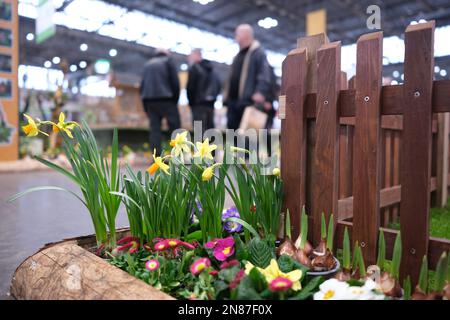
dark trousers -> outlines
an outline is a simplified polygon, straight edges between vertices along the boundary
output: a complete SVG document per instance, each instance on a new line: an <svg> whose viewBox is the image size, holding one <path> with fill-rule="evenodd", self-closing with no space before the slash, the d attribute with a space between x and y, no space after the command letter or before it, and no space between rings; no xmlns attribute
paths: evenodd
<svg viewBox="0 0 450 320"><path fill-rule="evenodd" d="M228 129L232 129L235 130L239 129L240 123L246 106L242 106L237 103L232 102L227 105L228 109L227 110L227 125Z"/></svg>
<svg viewBox="0 0 450 320"><path fill-rule="evenodd" d="M193 122L198 121L202 122L202 131L203 129L202 135L206 130L215 128L214 127L214 105L212 104L210 105L199 105L193 106L191 107Z"/></svg>
<svg viewBox="0 0 450 320"><path fill-rule="evenodd" d="M162 118L166 118L168 123L169 129L169 134L170 134L181 126L179 113L178 112L177 103L172 100L165 99L157 100L152 100L144 99L143 102L145 111L149 119L150 123L150 129L149 136L150 146L152 153L155 148L156 150L156 154L160 155L162 151L161 148L162 133L161 132L161 122Z"/></svg>

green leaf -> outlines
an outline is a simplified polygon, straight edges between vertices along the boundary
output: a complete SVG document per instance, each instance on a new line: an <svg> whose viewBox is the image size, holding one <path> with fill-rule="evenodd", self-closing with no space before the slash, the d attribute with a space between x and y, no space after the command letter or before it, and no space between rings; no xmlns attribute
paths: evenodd
<svg viewBox="0 0 450 320"><path fill-rule="evenodd" d="M343 247L343 268L350 270L351 268L351 261L350 242L349 235L347 226L346 228L345 226L344 234Z"/></svg>
<svg viewBox="0 0 450 320"><path fill-rule="evenodd" d="M302 209L301 224L301 235L300 248L304 250L305 246L308 234L308 217L306 213L305 207L304 205Z"/></svg>
<svg viewBox="0 0 450 320"><path fill-rule="evenodd" d="M446 252L443 252L440 258L436 267L435 276L434 286L434 290L437 294L442 292L445 285L446 278L448 265L447 264L447 256Z"/></svg>
<svg viewBox="0 0 450 320"><path fill-rule="evenodd" d="M322 239L326 239L326 221L324 212L322 212L321 219L321 237Z"/></svg>
<svg viewBox="0 0 450 320"><path fill-rule="evenodd" d="M379 233L378 249L377 264L381 270L384 270L385 260L385 255L386 247L384 233L381 229Z"/></svg>
<svg viewBox="0 0 450 320"><path fill-rule="evenodd" d="M236 222L240 224L245 228L251 232L254 236L255 238L259 238L259 235L253 227L245 221L239 218L233 217L231 217L227 219L226 218L225 222L228 221Z"/></svg>
<svg viewBox="0 0 450 320"><path fill-rule="evenodd" d="M46 191L50 190L57 191L61 191L66 192L74 196L79 200L87 207L88 207L83 199L78 196L77 194L72 191L68 190L64 188L53 186L42 186L40 187L36 187L28 189L22 192L16 194L11 197L6 201L8 202L12 202L30 193L36 192L39 191Z"/></svg>
<svg viewBox="0 0 450 320"><path fill-rule="evenodd" d="M294 267L294 260L289 256L285 254L282 254L278 259L278 264L279 268L283 273L287 273L292 271Z"/></svg>
<svg viewBox="0 0 450 320"><path fill-rule="evenodd" d="M391 267L391 274L394 278L398 280L399 278L399 271L401 259L402 252L401 237L400 231L397 235L394 245L392 262Z"/></svg>
<svg viewBox="0 0 450 320"><path fill-rule="evenodd" d="M238 286L236 292L237 290L237 299L240 300L260 300L262 299L260 295L258 293L253 287L251 279L248 277L244 277Z"/></svg>
<svg viewBox="0 0 450 320"><path fill-rule="evenodd" d="M427 257L428 256L424 255L421 266L419 277L418 285L421 290L425 293L427 292L428 286L428 264Z"/></svg>
<svg viewBox="0 0 450 320"><path fill-rule="evenodd" d="M200 241L202 239L202 235L203 235L201 230L197 230L189 234L185 237L185 241L189 241L188 242L193 240Z"/></svg>
<svg viewBox="0 0 450 320"><path fill-rule="evenodd" d="M272 253L269 247L266 242L258 238L253 238L249 243L249 259L252 264L256 266L261 268L265 268L269 265L272 258Z"/></svg>
<svg viewBox="0 0 450 320"><path fill-rule="evenodd" d="M286 215L286 219L285 223L286 227L286 233L287 237L291 238L291 228L290 213L288 208Z"/></svg>
<svg viewBox="0 0 450 320"><path fill-rule="evenodd" d="M289 300L305 300L311 297L314 293L314 292L318 291L318 288L323 281L324 281L323 277L319 276L320 277L313 277L301 290L298 294L293 297L289 298Z"/></svg>
<svg viewBox="0 0 450 320"><path fill-rule="evenodd" d="M264 276L257 268L253 268L250 272L248 276L252 281L254 287L257 292L262 292L267 286L268 285L266 280Z"/></svg>
<svg viewBox="0 0 450 320"><path fill-rule="evenodd" d="M404 281L403 285L403 289L404 293L403 298L405 300L411 300L411 283L410 276L408 276Z"/></svg>
<svg viewBox="0 0 450 320"><path fill-rule="evenodd" d="M331 214L329 220L327 236L327 248L331 251L333 251L333 247L334 229L334 216L335 215Z"/></svg>
<svg viewBox="0 0 450 320"><path fill-rule="evenodd" d="M365 282L363 281L362 281L355 279L351 279L347 281L346 282L351 286L361 287L364 286Z"/></svg>

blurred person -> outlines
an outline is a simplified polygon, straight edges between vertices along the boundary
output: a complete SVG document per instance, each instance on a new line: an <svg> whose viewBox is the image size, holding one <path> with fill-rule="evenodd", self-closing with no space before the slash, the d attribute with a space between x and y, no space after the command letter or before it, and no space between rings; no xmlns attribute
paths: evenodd
<svg viewBox="0 0 450 320"><path fill-rule="evenodd" d="M188 61L190 65L189 70L187 88L187 95L192 112L193 117L193 121L201 121L203 134L206 130L214 128L214 105L218 96L221 91L221 82L213 67L212 63L209 60L203 59L201 49L193 49L188 58Z"/></svg>
<svg viewBox="0 0 450 320"><path fill-rule="evenodd" d="M224 103L228 108L227 112L228 122L228 128L235 130L239 128L243 113L246 107L253 105L262 109L271 89L271 77L269 64L265 52L258 41L254 39L253 28L247 24L240 24L235 31L235 39L241 49L235 57L232 64L229 78L225 86L224 95Z"/></svg>
<svg viewBox="0 0 450 320"><path fill-rule="evenodd" d="M166 118L169 126L169 132L172 132L180 127L180 117L178 111L178 103L180 92L180 87L177 68L169 50L165 49L157 49L153 57L148 61L144 67L140 88L140 92L145 111L150 121L150 131L149 136L151 152L155 150L157 155L161 154L161 122L162 118Z"/></svg>

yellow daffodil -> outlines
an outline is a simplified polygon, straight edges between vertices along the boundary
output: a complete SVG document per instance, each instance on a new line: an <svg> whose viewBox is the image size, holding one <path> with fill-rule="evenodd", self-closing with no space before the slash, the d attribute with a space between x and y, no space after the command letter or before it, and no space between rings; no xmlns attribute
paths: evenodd
<svg viewBox="0 0 450 320"><path fill-rule="evenodd" d="M213 176L214 175L214 171L216 167L222 165L219 163L217 163L205 169L202 174L202 181L209 181Z"/></svg>
<svg viewBox="0 0 450 320"><path fill-rule="evenodd" d="M67 135L68 137L72 139L73 138L71 130L73 130L75 126L79 125L77 123L72 121L68 122L65 122L65 116L63 112L61 112L59 116L58 122L57 124L53 124L53 132L57 132L64 131Z"/></svg>
<svg viewBox="0 0 450 320"><path fill-rule="evenodd" d="M279 168L278 169L277 167L273 169L272 174L277 177L280 177L281 172Z"/></svg>
<svg viewBox="0 0 450 320"><path fill-rule="evenodd" d="M153 175L159 168L167 174L170 175L169 170L169 165L168 165L164 163L165 159L169 156L163 157L155 157L155 151L153 155L154 161L154 162L146 171L151 175Z"/></svg>
<svg viewBox="0 0 450 320"><path fill-rule="evenodd" d="M30 137L36 136L40 133L44 134L44 135L48 136L48 134L39 130L39 125L41 124L35 122L33 118L26 114L24 114L24 117L27 119L28 123L27 125L23 126L22 125L22 129L27 136Z"/></svg>
<svg viewBox="0 0 450 320"><path fill-rule="evenodd" d="M177 133L175 139L174 139L170 141L170 146L173 148L174 154L177 158L185 152L189 152L190 150L188 143L187 137L188 131L184 131L181 133Z"/></svg>
<svg viewBox="0 0 450 320"><path fill-rule="evenodd" d="M302 271L297 269L292 271L288 273L284 273L279 269L277 261L274 259L272 259L267 267L263 269L261 268L257 268L259 272L263 274L269 284L275 279L280 277L285 278L289 280L293 283L292 286L292 290L297 291L301 289L301 285L300 280L302 277ZM248 262L245 267L246 274L249 274L254 267L251 263Z"/></svg>
<svg viewBox="0 0 450 320"><path fill-rule="evenodd" d="M209 159L213 160L214 159L211 153L215 150L217 149L217 145L211 144L210 146L209 142L209 138L205 139L203 143L201 142L197 142L196 144L197 150L194 155L194 157L199 157L202 159L206 158Z"/></svg>

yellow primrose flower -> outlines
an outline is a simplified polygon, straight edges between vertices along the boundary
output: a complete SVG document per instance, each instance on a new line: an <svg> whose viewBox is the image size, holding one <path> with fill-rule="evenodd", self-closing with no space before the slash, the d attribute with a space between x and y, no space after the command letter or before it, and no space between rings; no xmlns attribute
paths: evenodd
<svg viewBox="0 0 450 320"><path fill-rule="evenodd" d="M205 139L203 143L201 142L196 142L197 151L194 155L194 157L200 157L201 159L206 158L213 160L214 159L211 153L213 151L217 149L217 145L211 144L210 146L209 142L209 138Z"/></svg>
<svg viewBox="0 0 450 320"><path fill-rule="evenodd" d="M282 277L288 279L293 283L292 288L295 292L301 289L301 285L300 280L302 276L302 271L297 269L292 271L288 273L284 273L279 269L277 261L275 259L271 259L269 266L263 269L258 267L258 271L259 271L265 276L267 283L271 283L275 278ZM255 267L250 263L246 263L245 269L246 275Z"/></svg>
<svg viewBox="0 0 450 320"><path fill-rule="evenodd" d="M273 169L272 174L275 176L280 177L281 172L279 168L277 167Z"/></svg>
<svg viewBox="0 0 450 320"><path fill-rule="evenodd" d="M28 123L27 125L23 126L22 125L22 129L27 136L30 137L36 136L40 133L44 134L44 135L48 136L48 134L39 130L39 124L35 124L37 123L33 120L33 118L26 114L24 114L24 117L27 119Z"/></svg>
<svg viewBox="0 0 450 320"><path fill-rule="evenodd" d="M216 167L222 165L219 163L217 163L205 169L202 174L202 181L209 181L212 177L214 173L214 170Z"/></svg>
<svg viewBox="0 0 450 320"><path fill-rule="evenodd" d="M177 133L175 139L174 139L170 141L170 145L173 149L174 151L174 155L177 157L183 154L183 152L187 152L191 151L187 143L188 142L187 137L188 131L184 131L181 133Z"/></svg>
<svg viewBox="0 0 450 320"><path fill-rule="evenodd" d="M71 130L73 130L75 126L79 125L75 122L71 121L66 123L65 120L65 116L63 112L61 112L59 116L59 120L57 124L53 124L53 132L57 132L64 131L71 139L73 138Z"/></svg>
<svg viewBox="0 0 450 320"><path fill-rule="evenodd" d="M168 165L164 163L165 159L169 156L163 157L154 157L155 151L153 155L154 161L154 162L146 171L151 175L152 175L159 169L160 169L170 176L169 169L169 165Z"/></svg>

